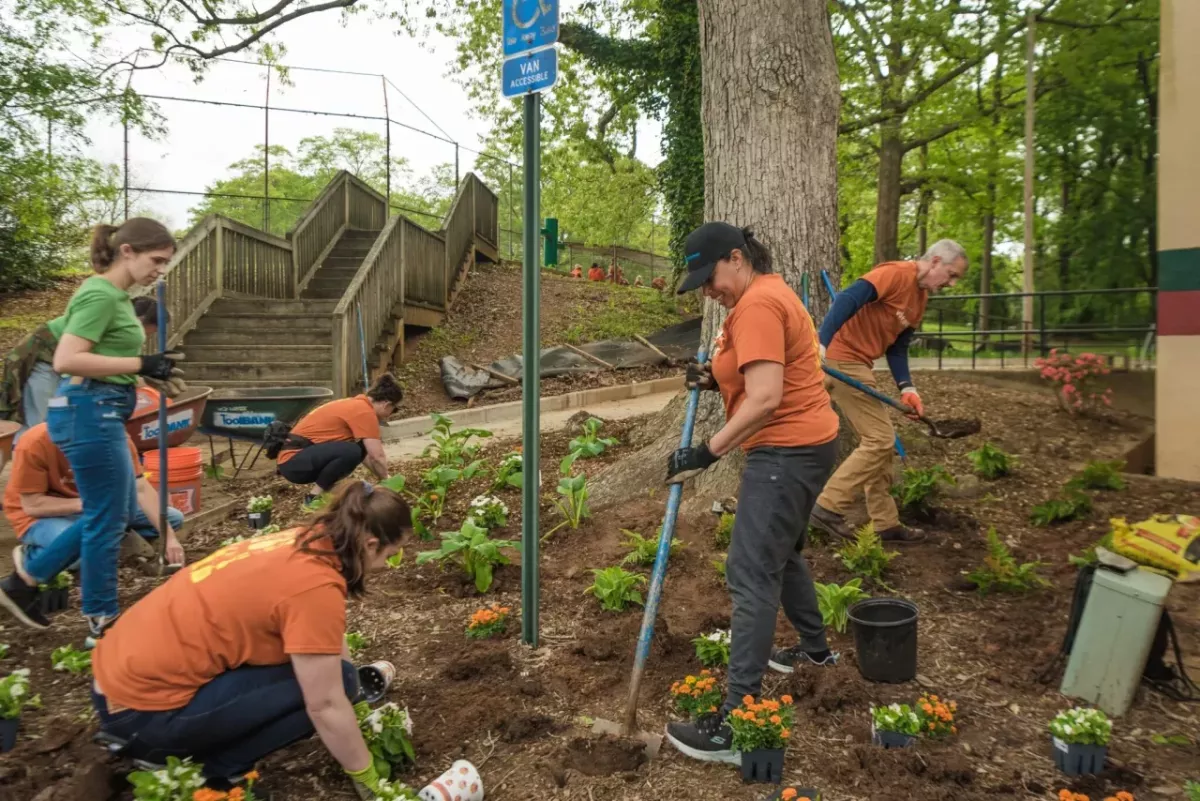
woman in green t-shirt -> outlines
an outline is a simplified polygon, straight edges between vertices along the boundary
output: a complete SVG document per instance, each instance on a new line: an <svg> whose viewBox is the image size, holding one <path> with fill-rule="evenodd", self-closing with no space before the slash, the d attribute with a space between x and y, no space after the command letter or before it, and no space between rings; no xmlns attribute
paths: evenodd
<svg viewBox="0 0 1200 801"><path fill-rule="evenodd" d="M165 380L178 373L174 364L183 354L169 352L140 356L145 335L127 291L136 285L147 286L161 278L176 249L174 237L161 223L147 218L132 218L120 226L100 225L95 230L90 252L96 275L86 279L69 301L53 359L53 369L64 376L47 412L49 436L69 461L83 508L80 518L52 543L24 560L20 545L13 551L14 572L0 582L0 604L26 625L42 629L50 624L40 610L37 587L74 562L80 561L83 610L93 637L99 637L118 615L117 568L120 543L126 529L133 472L124 425L135 408L135 386L139 375Z"/></svg>

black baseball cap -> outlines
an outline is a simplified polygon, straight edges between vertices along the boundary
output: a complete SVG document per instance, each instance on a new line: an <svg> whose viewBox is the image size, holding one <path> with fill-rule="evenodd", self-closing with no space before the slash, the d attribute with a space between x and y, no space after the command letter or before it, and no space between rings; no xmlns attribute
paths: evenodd
<svg viewBox="0 0 1200 801"><path fill-rule="evenodd" d="M725 222L708 222L695 229L686 239L684 251L687 274L677 289L677 294L683 294L697 289L709 280L718 261L728 257L732 250L746 247L745 236L740 228Z"/></svg>

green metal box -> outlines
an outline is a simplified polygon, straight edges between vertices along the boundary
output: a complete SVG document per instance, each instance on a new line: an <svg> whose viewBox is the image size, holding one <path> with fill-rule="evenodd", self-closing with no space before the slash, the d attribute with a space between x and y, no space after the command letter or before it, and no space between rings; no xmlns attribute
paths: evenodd
<svg viewBox="0 0 1200 801"><path fill-rule="evenodd" d="M1060 690L1063 694L1091 702L1113 717L1126 713L1132 703L1143 673L1165 600L1173 582L1167 577L1139 568L1123 574L1104 569L1096 570Z"/></svg>

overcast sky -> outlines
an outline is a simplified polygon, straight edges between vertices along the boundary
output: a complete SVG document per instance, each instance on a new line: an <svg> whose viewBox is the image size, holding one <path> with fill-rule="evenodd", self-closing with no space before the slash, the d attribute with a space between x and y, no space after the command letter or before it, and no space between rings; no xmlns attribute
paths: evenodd
<svg viewBox="0 0 1200 801"><path fill-rule="evenodd" d="M469 115L470 106L464 89L449 76L454 66L454 42L436 35L420 44L367 14L356 15L343 27L339 14L313 14L282 26L278 39L288 47L285 62L293 67L290 87L271 77L270 105L383 117L383 90L381 78L305 71L298 66L386 75L399 90L389 87L390 116L395 121L437 133L437 128L421 114L421 109L454 140L478 150L486 130L482 121ZM228 164L251 156L264 137L264 113L259 109L243 109L162 100L158 104L167 121L168 135L155 141L130 133L130 169L132 185L195 192L227 174ZM201 83L195 83L186 67L172 66L136 74L133 85L140 93L261 105L267 93L266 68L246 64L214 63ZM269 141L294 151L303 137L329 134L337 127L355 127L385 133L383 122L271 111ZM453 145L392 125L392 153L407 158L418 177L439 163L454 162ZM138 204L152 211L175 229L186 225L189 209L200 197L152 193L143 195ZM122 164L123 144L122 128L100 119L88 131L93 143L87 154L102 161ZM648 121L639 126L638 155L652 165L660 160L658 124ZM464 151L459 156L464 174L474 163L475 155ZM148 41L131 36L125 44L131 49ZM578 0L565 0L564 10L578 4Z"/></svg>

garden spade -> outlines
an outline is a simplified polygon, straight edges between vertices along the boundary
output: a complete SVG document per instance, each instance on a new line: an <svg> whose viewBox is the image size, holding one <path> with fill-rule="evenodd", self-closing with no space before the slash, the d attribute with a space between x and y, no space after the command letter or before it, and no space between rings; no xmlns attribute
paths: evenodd
<svg viewBox="0 0 1200 801"><path fill-rule="evenodd" d="M661 597L673 534L682 495L682 483L672 483L669 488L666 509L660 534L655 562L644 610L623 722L619 723L597 718L592 729L594 733L618 735L639 740L644 744L647 757L652 758L660 751L663 738L661 734L637 730L637 709L640 687L653 638L654 626ZM680 446L688 448L691 444L700 391L698 386L689 390ZM696 359L703 365L708 355L702 349Z"/></svg>
<svg viewBox="0 0 1200 801"><path fill-rule="evenodd" d="M928 427L931 435L938 438L951 439L959 438L978 433L981 429L981 422L978 418L963 420L949 420L938 423L922 416L917 419ZM833 368L823 365L823 369L826 374L900 411L908 416L912 416L912 409L890 397Z"/></svg>

